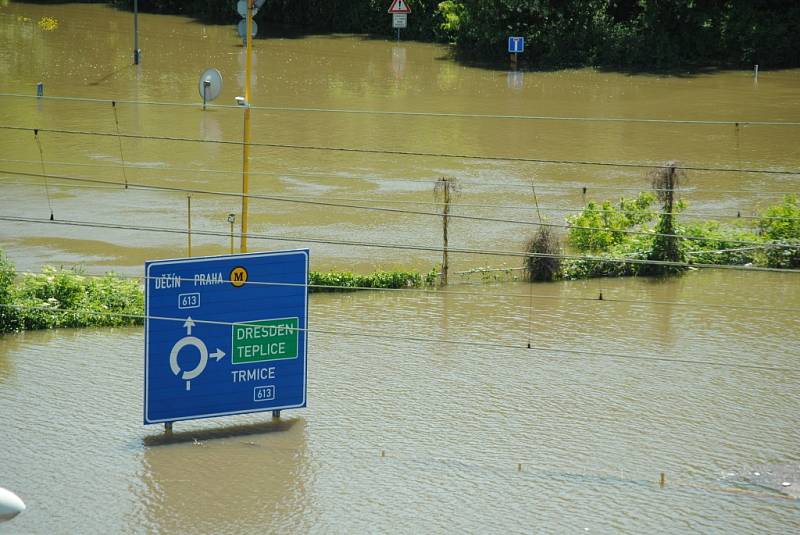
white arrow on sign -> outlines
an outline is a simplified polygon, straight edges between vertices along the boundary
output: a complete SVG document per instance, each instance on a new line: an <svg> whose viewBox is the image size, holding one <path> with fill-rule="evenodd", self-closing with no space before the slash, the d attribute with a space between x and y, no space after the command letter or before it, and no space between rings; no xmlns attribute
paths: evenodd
<svg viewBox="0 0 800 535"><path fill-rule="evenodd" d="M187 330L187 335L191 335L191 331L194 326L196 325L195 323L189 315L183 325Z"/></svg>
<svg viewBox="0 0 800 535"><path fill-rule="evenodd" d="M215 352L210 354L209 357L214 358L215 358L217 362L218 362L227 355L226 354L225 352L219 348L215 351Z"/></svg>

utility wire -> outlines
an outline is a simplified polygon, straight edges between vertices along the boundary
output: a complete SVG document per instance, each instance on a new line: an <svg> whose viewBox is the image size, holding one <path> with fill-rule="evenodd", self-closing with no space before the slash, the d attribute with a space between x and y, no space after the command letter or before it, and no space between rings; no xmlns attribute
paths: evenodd
<svg viewBox="0 0 800 535"><path fill-rule="evenodd" d="M449 153L442 153L349 147L322 146L301 144L254 142L249 142L249 146L254 147L336 152L348 153L447 158L467 160L516 162L563 165L599 166L604 167L650 169L664 167L658 164L555 159ZM800 171L763 169L741 169L724 167L674 166L676 170L783 175L800 175ZM184 142L209 143L240 146L245 143L241 141L195 138L176 136L160 136L136 134L120 134L121 137L146 140ZM115 133L81 130L53 129L40 129L38 130L56 134L109 137ZM33 130L27 127L0 125L0 129L19 131Z"/></svg>
<svg viewBox="0 0 800 535"><path fill-rule="evenodd" d="M688 268L698 268L743 271L787 273L800 273L800 269L733 265L678 262L629 258L621 259L606 257L551 254L450 247L449 252L460 254L467 254L510 257L554 258L568 260L622 264L657 265ZM247 233L249 239L302 243L309 243L387 249L442 253L442 249L430 246L407 244L365 242L346 240L335 240L311 237L295 237ZM8 216L0 215L0 220L19 223L49 224L90 228L98 228L187 235L188 230L166 227L142 226L73 220L59 220L55 221L19 216ZM230 232L192 230L192 235L199 235L230 238ZM241 232L233 235L241 237Z"/></svg>
<svg viewBox="0 0 800 535"><path fill-rule="evenodd" d="M352 331L317 329L294 327L293 329L302 332L323 334L346 337L373 339L385 339L405 342L432 343L494 349L532 350L538 352L558 353L573 358L586 355L595 357L599 354L612 359L629 360L644 362L663 362L681 364L788 373L800 373L800 369L768 366L758 364L730 363L716 361L675 358L660 356L646 356L607 351L599 352L584 350L538 346L527 346L498 342L482 342L470 340L457 340L441 338L393 335L360 331L356 332ZM97 316L118 317L146 321L167 321L185 323L186 317L180 317L98 311L84 311L88 314ZM69 313L74 311L42 306L1 304L0 307L21 310L33 310L54 313ZM205 320L191 318L196 324L235 326L236 322Z"/></svg>
<svg viewBox="0 0 800 535"><path fill-rule="evenodd" d="M463 298L479 297L483 299L487 298L487 292L456 290L444 290L435 287L425 288L414 287L388 288L368 286L341 286L337 285L286 283L288 282L256 281L251 279L243 282L243 285L289 287L295 287L322 290L329 290L336 293L341 293L363 291L403 294L418 294L413 297L403 298L419 302L419 297L432 298L450 297ZM686 301L643 300L610 298L605 297L601 300L595 297L575 297L559 295L535 294L535 300L546 300L603 303L613 303L640 306L652 305L718 309L757 312L777 312L789 314L800 313L800 308L782 308L762 306L707 303ZM101 279L111 276L119 279L137 281L151 281L161 278L157 276L142 276L124 275L112 272L100 274L75 271L81 276ZM490 297L514 299L526 299L529 295L512 293L502 293L492 292ZM189 284L195 281L191 278L178 277L172 279Z"/></svg>
<svg viewBox="0 0 800 535"><path fill-rule="evenodd" d="M116 135L118 139L119 143L119 149L121 164L122 173L124 181L124 185L125 189L128 189L128 181L126 173L125 165L125 161L123 151L122 139L120 136L120 131L117 110L116 106L116 102L112 100L111 102L113 111L116 131Z"/></svg>
<svg viewBox="0 0 800 535"><path fill-rule="evenodd" d="M289 178L298 180L302 177L310 177L328 180L352 180L386 182L400 182L427 185L431 180L394 177L356 176L340 176L318 173L302 172L293 170L292 174L269 172L250 171L249 174L277 178ZM772 196L796 194L799 192L785 191L736 190L702 189L694 188L676 188L671 191L685 193L744 194L754 196ZM583 191L584 197L587 190L599 190L641 192L643 188L595 185L573 185L569 186L540 184L536 187L541 191L571 191L576 189ZM242 173L236 171L215 169L184 168L171 166L157 167L142 165L133 165L126 163L127 168L159 172L174 171L180 172L225 174L237 176ZM490 186L526 189L530 187L530 183L510 182L488 182L475 180L459 179L459 184L469 184L481 186ZM111 168L116 169L121 166L114 164L98 164L48 161L49 165L75 166L84 167ZM39 163L31 160L6 159L0 158L0 162L15 163ZM395 203L412 203L409 201L385 201ZM503 207L488 205L473 205L481 207ZM457 206L471 206L460 202ZM529 207L520 207L525 210ZM662 191L657 189L649 191ZM431 203L439 205L442 203Z"/></svg>
<svg viewBox="0 0 800 535"><path fill-rule="evenodd" d="M668 119L648 118L558 116L499 114L486 114L447 112L405 111L304 107L272 106L254 106L250 109L274 112L324 113L341 114L354 114L384 116L430 117L479 119L505 119L512 120L590 122L662 124L713 125L744 126L800 126L800 122L788 121L715 120ZM0 93L0 97L69 101L99 103L114 102L108 99L62 96L49 96L37 97L33 95L10 93ZM202 108L202 104L161 101L119 100L115 102L122 104L144 106L160 106ZM209 104L208 107L227 109L242 109L239 105Z"/></svg>
<svg viewBox="0 0 800 535"><path fill-rule="evenodd" d="M454 214L449 214L451 218L475 221L522 225L574 230L601 231L622 234L644 236L660 236L692 241L717 243L721 241L732 244L741 245L757 245L769 248L781 248L790 249L799 248L800 244L788 244L776 243L764 244L759 242L703 237L697 237L637 230L549 223ZM189 193L264 200L331 207L409 215L421 215L439 218L443 216L438 213L403 209L328 202L322 201L256 194L248 194L166 186L157 186L128 183L125 188L133 189L178 192L185 192ZM80 179L92 183L112 184L112 182L96 179ZM55 175L48 175L52 178L66 179L66 177ZM37 174L28 173L33 177ZM0 174L6 172L0 169Z"/></svg>
<svg viewBox="0 0 800 535"><path fill-rule="evenodd" d="M43 148L38 134L38 130L34 130L34 138L36 142L40 156L40 160L42 172L42 176L44 179L44 187L49 208L50 212L50 221L54 220L54 214L52 202L49 191L49 187L48 182L47 175L45 167L45 160L43 152Z"/></svg>
<svg viewBox="0 0 800 535"><path fill-rule="evenodd" d="M718 218L734 220L753 220L798 221L800 217L782 216L772 216L742 215L740 208L735 216L729 213L705 211L686 211L679 214L682 218ZM389 199L353 197L339 197L325 195L325 199L332 201L352 202L376 204L404 205L441 207L442 203L434 201L405 201ZM56 180L62 180L68 182L53 184L61 187L95 189L115 191L120 188L112 186L77 184L71 182L82 182L85 178L69 175L47 175ZM473 208L482 209L493 209L515 211L530 211L531 206L515 205L501 205L466 203L460 202L453 205L453 209ZM597 213L638 214L654 216L667 215L663 211L637 211L629 210L594 208L590 212ZM540 205L541 211L545 213L583 213L590 208L571 208L546 205ZM316 200L320 195L281 195L274 198L290 201L295 200ZM32 173L0 170L0 175L4 174L36 177L43 177L38 173ZM4 184L24 186L31 186L31 181L12 181L4 177L0 177ZM192 192L186 188L181 188L181 192ZM211 197L216 193L208 193Z"/></svg>

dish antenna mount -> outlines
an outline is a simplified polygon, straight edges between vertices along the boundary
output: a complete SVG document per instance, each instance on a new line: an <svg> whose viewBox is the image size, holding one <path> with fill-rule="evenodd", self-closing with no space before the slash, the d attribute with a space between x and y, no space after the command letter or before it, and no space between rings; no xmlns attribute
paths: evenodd
<svg viewBox="0 0 800 535"><path fill-rule="evenodd" d="M215 100L221 93L223 81L220 72L214 68L208 68L201 74L198 87L200 96L203 100L203 109L206 110L206 103Z"/></svg>

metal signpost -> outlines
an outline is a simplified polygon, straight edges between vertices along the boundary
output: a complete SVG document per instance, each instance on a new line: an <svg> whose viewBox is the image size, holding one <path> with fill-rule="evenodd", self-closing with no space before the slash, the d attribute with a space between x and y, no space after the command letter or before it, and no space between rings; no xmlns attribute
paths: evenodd
<svg viewBox="0 0 800 535"><path fill-rule="evenodd" d="M400 37L400 28L407 28L407 15L411 13L411 9L406 0L393 0L387 12L392 15L392 20L393 26L396 30L397 41L399 41Z"/></svg>
<svg viewBox="0 0 800 535"><path fill-rule="evenodd" d="M309 250L287 251L152 261L146 263L145 322L145 363L144 424L164 423L168 430L175 421L272 410L275 417L281 409L306 407L308 278Z"/></svg>

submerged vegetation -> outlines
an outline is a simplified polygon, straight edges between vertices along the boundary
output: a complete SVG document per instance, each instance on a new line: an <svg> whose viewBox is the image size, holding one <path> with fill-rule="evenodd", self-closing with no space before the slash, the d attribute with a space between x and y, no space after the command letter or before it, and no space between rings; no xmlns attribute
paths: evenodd
<svg viewBox="0 0 800 535"><path fill-rule="evenodd" d="M800 268L800 202L796 195L786 195L781 203L767 208L756 220L746 221L737 218L734 222L704 221L680 222L677 217L686 207L685 203L661 195L664 204L660 213L652 210L656 195L649 193L640 193L638 197L631 199L622 198L616 206L611 201L589 202L581 213L568 218L569 227L567 242L572 250L585 257L565 260L558 278L569 279L645 275L665 275L682 271L693 265L736 265L778 268ZM652 260L662 264L649 264Z"/></svg>
<svg viewBox="0 0 800 535"><path fill-rule="evenodd" d="M143 287L139 280L120 277L112 273L102 277L88 276L80 269L68 269L45 266L40 274L22 274L19 278L13 265L0 250L0 333L16 332L27 330L97 326L104 327L139 325L143 323L144 305ZM380 271L365 275L337 271L309 273L309 292L349 291L374 288L415 288L436 286L439 278L438 270L434 269L425 275L414 271Z"/></svg>
<svg viewBox="0 0 800 535"><path fill-rule="evenodd" d="M581 212L566 219L568 231L566 239L569 254L565 255L552 224L541 224L528 242L522 268L526 280L534 282L599 277L678 274L694 265L737 265L779 268L800 268L800 199L795 195L786 195L781 203L768 207L757 217L747 220L737 218L734 222L702 221L683 222L678 219L688 206L675 196L685 179L676 164L671 161L653 172L652 192L642 192L632 198L588 202ZM44 267L40 274L19 274L0 249L0 333L65 327L141 325L144 311L143 287L139 280L121 277L110 273L101 277L87 275L80 269ZM373 289L435 288L441 285L444 266L439 264L426 274L415 271L378 271L363 275L347 271L309 272L309 292L329 292ZM498 280L495 269L479 269L461 273L480 272L486 282ZM447 250L446 212L443 250ZM506 276L514 277L512 268L505 268Z"/></svg>
<svg viewBox="0 0 800 535"><path fill-rule="evenodd" d="M0 250L0 333L61 327L122 326L142 324L143 292L138 281L121 278L111 274L101 277L86 276L80 269L58 269L47 266L38 274L24 274L18 279L13 265Z"/></svg>

